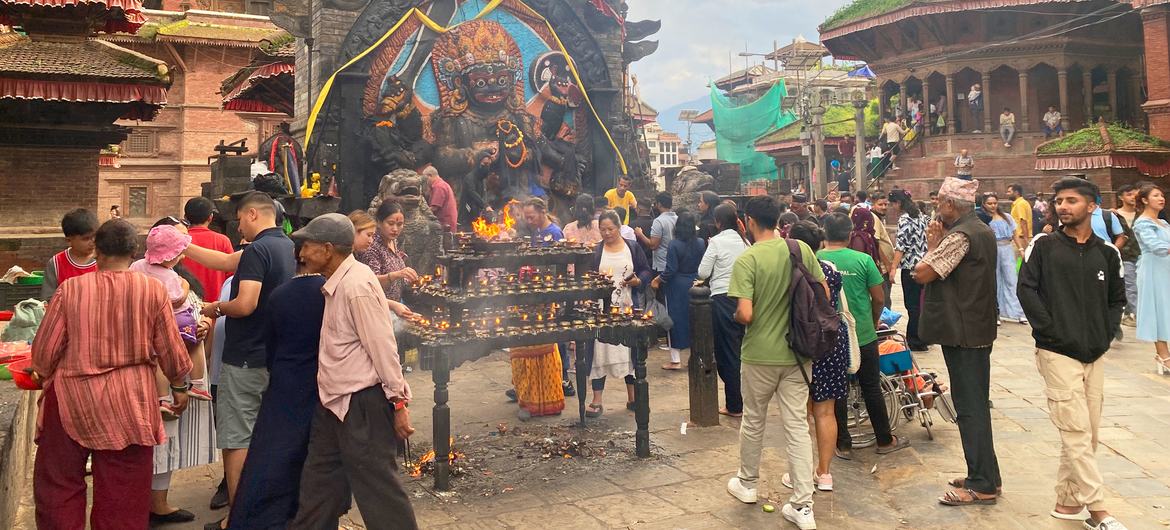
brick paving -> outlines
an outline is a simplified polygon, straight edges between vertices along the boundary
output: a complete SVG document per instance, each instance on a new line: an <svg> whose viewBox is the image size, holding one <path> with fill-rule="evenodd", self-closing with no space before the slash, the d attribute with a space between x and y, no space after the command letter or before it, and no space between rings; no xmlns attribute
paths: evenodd
<svg viewBox="0 0 1170 530"><path fill-rule="evenodd" d="M582 462L579 469L547 476L528 475L487 497L479 491L461 491L456 478L454 493L437 495L429 491L430 479L407 479L416 492L414 504L422 528L451 529L561 527L579 529L602 528L677 529L790 527L778 512L788 492L778 481L786 469L775 428L769 427L762 464L761 501L776 505L776 513L764 513L759 505L742 505L723 490L738 464L737 420L723 417L719 427L679 429L687 417L687 373L658 370L667 352L653 349L650 358L651 426L654 456L645 460L604 461L601 468ZM815 495L815 511L820 529L929 528L1077 529L1080 523L1059 521L1047 516L1054 499L1053 487L1060 448L1058 435L1048 418L1042 383L1035 369L1028 327L1005 323L993 352L992 393L996 446L1004 477L1004 495L996 507L946 508L934 501L950 478L962 475L965 468L956 426L936 419L934 441L928 441L925 430L916 423L902 423L896 432L913 440L910 449L880 457L870 449L856 450L854 462L833 461L836 492ZM1116 345L1106 358L1106 395L1099 459L1106 483L1109 509L1133 530L1170 527L1170 378L1154 374L1151 346L1128 339ZM452 416L455 435L482 435L503 421L516 426L515 408L501 397L510 384L510 370L501 353L454 370L451 387ZM172 525L175 529L194 529L223 515L208 511L206 504L220 475L215 465L177 472L171 502L198 513L200 524ZM416 444L429 444L432 389L427 371L409 375L416 399L412 407ZM633 413L625 411L623 391L606 392L606 415L593 424L594 429L610 429L617 438L635 429ZM939 349L917 355L920 366L946 374ZM525 427L572 424L575 414L527 421ZM30 498L25 497L20 528L32 529ZM346 528L364 528L355 509L342 523ZM468 446L473 455L484 447ZM507 460L491 463L504 469Z"/></svg>

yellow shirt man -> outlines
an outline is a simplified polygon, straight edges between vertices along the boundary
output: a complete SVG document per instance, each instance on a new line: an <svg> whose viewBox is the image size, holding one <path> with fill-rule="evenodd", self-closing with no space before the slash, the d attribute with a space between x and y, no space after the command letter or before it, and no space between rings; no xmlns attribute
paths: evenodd
<svg viewBox="0 0 1170 530"><path fill-rule="evenodd" d="M1032 208L1028 201L1021 196L1016 198L1012 203L1011 212L1011 216L1016 224L1016 237L1024 239L1026 241L1032 239L1033 227Z"/></svg>
<svg viewBox="0 0 1170 530"><path fill-rule="evenodd" d="M631 215L637 207L637 201L633 193L629 191L632 181L628 176L623 176L619 179L617 187L609 190L604 195L610 209L620 207L626 210L626 217L622 220L623 224L628 224Z"/></svg>

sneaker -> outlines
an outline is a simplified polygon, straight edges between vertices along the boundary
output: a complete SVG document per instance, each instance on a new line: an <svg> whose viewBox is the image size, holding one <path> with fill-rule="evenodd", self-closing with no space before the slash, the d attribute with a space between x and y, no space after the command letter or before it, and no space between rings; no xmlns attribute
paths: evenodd
<svg viewBox="0 0 1170 530"><path fill-rule="evenodd" d="M828 473L820 475L814 475L814 485L816 490L825 492L829 492L833 491L832 475ZM793 485L789 473L783 473L781 481L783 486L789 489L793 489Z"/></svg>
<svg viewBox="0 0 1170 530"><path fill-rule="evenodd" d="M815 530L816 526L812 506L804 505L798 508L787 502L782 508L782 514L787 521L794 523L800 530Z"/></svg>
<svg viewBox="0 0 1170 530"><path fill-rule="evenodd" d="M573 397L576 395L575 390L571 382L564 381L562 385L564 397Z"/></svg>
<svg viewBox="0 0 1170 530"><path fill-rule="evenodd" d="M742 502L749 504L753 504L758 501L757 488L749 488L743 485L742 481L736 476L730 479L727 485L727 492Z"/></svg>
<svg viewBox="0 0 1170 530"><path fill-rule="evenodd" d="M179 415L170 403L160 403L159 408L163 421L175 421L179 419Z"/></svg>
<svg viewBox="0 0 1170 530"><path fill-rule="evenodd" d="M213 398L209 392L203 388L192 386L187 392L190 399L198 400L203 401L212 401Z"/></svg>
<svg viewBox="0 0 1170 530"><path fill-rule="evenodd" d="M1128 530L1128 528L1112 516L1108 516L1100 521L1096 521L1090 517L1089 519L1085 519L1083 525L1086 530Z"/></svg>

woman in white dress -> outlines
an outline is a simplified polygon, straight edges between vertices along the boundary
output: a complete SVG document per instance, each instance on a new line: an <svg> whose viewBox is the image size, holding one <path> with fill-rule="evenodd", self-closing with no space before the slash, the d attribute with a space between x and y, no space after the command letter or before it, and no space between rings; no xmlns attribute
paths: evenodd
<svg viewBox="0 0 1170 530"><path fill-rule="evenodd" d="M621 308L632 307L636 298L633 293L648 280L651 273L645 255L639 247L622 238L620 231L621 222L616 213L611 210L604 213L599 218L598 225L602 240L595 252L596 271L612 275L615 289L611 300L614 306ZM627 409L633 410L634 395L633 361L628 347L595 341L592 354L590 378L593 391L592 399L586 410L587 417L600 417L604 411L602 397L607 376L624 378L627 390Z"/></svg>

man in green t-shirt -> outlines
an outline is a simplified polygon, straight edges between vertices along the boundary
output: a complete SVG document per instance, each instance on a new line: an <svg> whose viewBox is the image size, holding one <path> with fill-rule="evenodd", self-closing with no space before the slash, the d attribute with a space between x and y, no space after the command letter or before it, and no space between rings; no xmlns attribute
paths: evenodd
<svg viewBox="0 0 1170 530"><path fill-rule="evenodd" d="M824 226L826 234L825 248L817 253L818 258L833 264L842 276L842 289L856 324L857 341L860 346L861 362L857 376L871 424L877 439L877 454L887 454L909 446L910 440L893 436L880 384L879 355L876 331L884 305L883 278L871 255L848 248L848 243L853 226L849 216L842 213L835 213L825 217ZM838 425L838 451L847 456L851 453L852 441L846 424L847 408L846 400L838 400L835 406Z"/></svg>
<svg viewBox="0 0 1170 530"><path fill-rule="evenodd" d="M772 197L764 195L751 198L745 206L749 234L755 242L734 263L727 296L738 299L735 320L747 326L741 349L741 390L744 403L740 434L740 469L727 485L728 492L744 503L756 503L760 459L768 406L773 396L777 397L794 493L782 509L783 516L801 528L815 528L812 503L814 469L806 406L810 395L806 376L811 373L811 366L802 366L787 342L790 319L792 266L787 242L774 236L781 209ZM803 263L808 272L828 290L822 270L812 250L806 244L799 242Z"/></svg>

